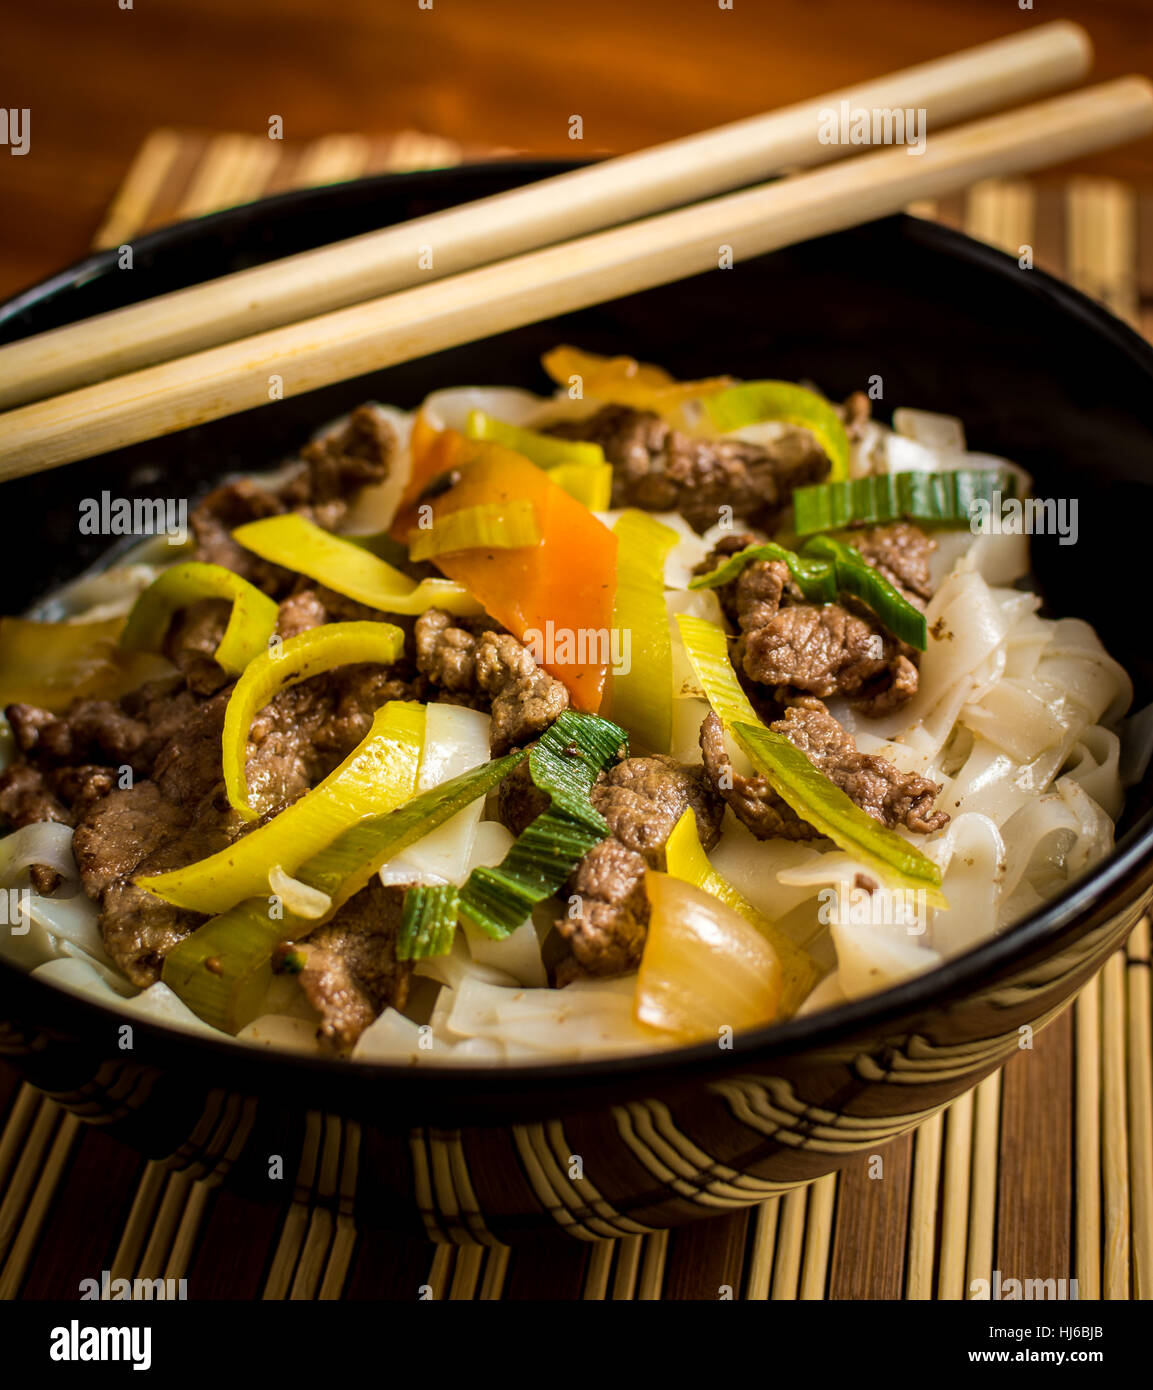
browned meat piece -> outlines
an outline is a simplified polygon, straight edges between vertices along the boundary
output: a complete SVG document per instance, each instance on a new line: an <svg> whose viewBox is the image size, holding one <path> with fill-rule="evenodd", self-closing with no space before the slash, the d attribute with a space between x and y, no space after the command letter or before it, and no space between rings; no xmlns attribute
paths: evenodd
<svg viewBox="0 0 1153 1390"><path fill-rule="evenodd" d="M684 810L692 807L702 843L710 848L719 836L724 804L702 769L683 764L666 755L625 759L602 775L594 787L590 799L609 825L612 835L584 856L568 882L567 894L581 899L575 914L567 913L556 922L558 933L568 941L580 971L591 974L617 974L638 966L647 930L649 911L644 885L644 867L664 868L664 845Z"/></svg>
<svg viewBox="0 0 1153 1390"><path fill-rule="evenodd" d="M478 634L458 624L458 620L441 610L429 609L415 624L416 661L419 671L447 693L476 708L490 708L492 717L491 748L498 755L537 737L569 706L567 687L537 665L530 651L509 634L483 631Z"/></svg>
<svg viewBox="0 0 1153 1390"><path fill-rule="evenodd" d="M789 504L793 488L821 481L828 473L829 461L807 432L797 431L766 447L737 440L695 439L677 430L656 414L610 404L585 420L560 422L548 430L556 436L599 443L614 470L612 507L633 506L656 511L677 510L702 534L728 514L770 529L780 511Z"/></svg>
<svg viewBox="0 0 1153 1390"><path fill-rule="evenodd" d="M775 690L786 702L799 693L825 698L843 692L859 710L874 717L906 701L917 690L918 672L911 650L888 634L864 609L859 612L837 603L819 605L806 602L781 560L755 560L745 565L737 577L716 590L725 614L741 631L732 656L738 670L751 680ZM708 573L729 556L757 542L752 535L740 534L725 538L697 569Z"/></svg>
<svg viewBox="0 0 1153 1390"><path fill-rule="evenodd" d="M950 816L933 808L941 787L926 778L902 771L881 756L860 753L849 733L816 701L804 707L793 707L769 727L782 734L865 812L889 828L901 827L923 834L933 833L947 825ZM706 771L718 791L757 838L810 839L818 833L796 816L761 775L749 779L736 773L727 755L720 721L711 711L702 725L700 740Z"/></svg>
<svg viewBox="0 0 1153 1390"><path fill-rule="evenodd" d="M72 814L48 783L43 772L39 768L23 762L15 762L0 775L0 815L10 828L15 829L37 822L55 822L67 825L72 824Z"/></svg>
<svg viewBox="0 0 1153 1390"><path fill-rule="evenodd" d="M600 842L582 858L569 882L568 893L581 899L575 915L565 914L556 922L557 930L566 940L581 971L595 975L616 975L636 968L641 959L650 910L644 885L645 859L613 837Z"/></svg>
<svg viewBox="0 0 1153 1390"><path fill-rule="evenodd" d="M523 758L500 783L497 792L497 817L514 836L519 836L537 816L549 808L549 797L536 787L532 779L528 758Z"/></svg>
<svg viewBox="0 0 1153 1390"><path fill-rule="evenodd" d="M871 402L866 392L856 391L847 396L840 410L846 433L851 443L861 439L864 427L871 419Z"/></svg>
<svg viewBox="0 0 1153 1390"><path fill-rule="evenodd" d="M384 887L375 876L367 887L351 898L335 915L333 919L287 949L304 960L299 979L306 996L322 1017L317 1039L337 1053L349 1052L365 1028L388 1006L402 1008L407 998L412 972L411 962L397 961L396 944L402 915L405 887L397 886Z"/></svg>
<svg viewBox="0 0 1153 1390"><path fill-rule="evenodd" d="M770 726L782 734L868 814L889 828L902 827L921 834L929 834L943 828L949 821L948 813L934 810L934 803L941 790L939 785L916 774L904 772L883 757L859 752L852 737L826 710L811 707L789 709L783 718Z"/></svg>
<svg viewBox="0 0 1153 1390"><path fill-rule="evenodd" d="M370 404L356 408L341 428L307 445L302 451L305 469L289 481L281 492L289 507L307 509L319 525L332 530L345 518L350 498L362 488L385 480L397 445L396 436L387 419Z"/></svg>
<svg viewBox="0 0 1153 1390"><path fill-rule="evenodd" d="M919 606L932 597L930 558L937 545L936 541L918 527L903 521L893 524L850 533L848 540L886 579Z"/></svg>
<svg viewBox="0 0 1153 1390"><path fill-rule="evenodd" d="M216 661L215 654L228 623L232 606L230 600L206 599L193 604L177 613L173 619L163 644L164 655L183 672L189 689L196 695L207 696L214 694L233 679Z"/></svg>
<svg viewBox="0 0 1153 1390"><path fill-rule="evenodd" d="M711 848L719 837L724 806L701 768L681 763L667 754L625 759L607 771L592 789L591 802L606 820L614 837L628 848L642 855L653 868L664 868L664 844L687 807L694 810L698 834L705 848Z"/></svg>
<svg viewBox="0 0 1153 1390"><path fill-rule="evenodd" d="M290 590L296 578L291 571L265 561L233 540L230 531L246 523L282 513L287 509L280 499L250 480L246 479L222 485L208 494L191 512L190 523L196 543L195 559L231 569L273 597L281 597Z"/></svg>
<svg viewBox="0 0 1153 1390"><path fill-rule="evenodd" d="M181 867L222 849L248 826L229 807L222 783L221 742L224 712L229 690L197 705L172 733L151 762L150 776L128 790L113 790L89 807L78 820L73 845L85 890L100 905L102 929L109 952L136 984L148 984L157 977L165 953L203 919L197 914L175 909L133 884L137 876ZM269 813L287 804L330 773L367 733L374 711L390 699L408 697L409 685L387 668L359 664L319 676L280 692L252 723L247 762L249 791L254 804Z"/></svg>
<svg viewBox="0 0 1153 1390"><path fill-rule="evenodd" d="M324 624L328 619L328 614L325 606L314 589L303 588L280 603L277 630L278 634L286 640L303 632Z"/></svg>
<svg viewBox="0 0 1153 1390"><path fill-rule="evenodd" d="M70 807L72 816L78 818L85 814L92 804L113 790L117 783L118 774L113 768L92 764L56 768L50 775L52 783L62 799Z"/></svg>
<svg viewBox="0 0 1153 1390"><path fill-rule="evenodd" d="M792 840L805 840L817 838L818 832L806 822L800 819L778 795L763 776L746 777L736 772L726 749L721 721L711 710L701 727L700 743L705 771L713 786L732 808L737 817L760 839L782 838Z"/></svg>

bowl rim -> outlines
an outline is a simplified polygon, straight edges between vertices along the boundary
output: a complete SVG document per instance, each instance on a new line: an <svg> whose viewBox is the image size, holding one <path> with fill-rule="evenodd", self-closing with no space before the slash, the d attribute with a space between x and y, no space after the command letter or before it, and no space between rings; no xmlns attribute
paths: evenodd
<svg viewBox="0 0 1153 1390"><path fill-rule="evenodd" d="M1153 883L1153 807L1133 824L1105 859L1067 889L1000 934L876 994L734 1035L731 1050L709 1041L589 1060L414 1065L371 1060L336 1059L264 1045L238 1046L233 1038L214 1037L123 1012L67 988L38 979L14 963L0 959L0 982L6 995L11 985L84 1022L129 1023L151 1041L156 1057L191 1046L259 1085L260 1078L290 1068L295 1079L359 1088L417 1078L431 1105L466 1086L499 1102L530 1087L565 1087L567 1096L607 1081L644 1084L657 1072L668 1082L694 1080L811 1051L828 1049L898 1020L944 1009L972 992L982 981L1050 947L1099 901L1110 900L1110 916L1136 900ZM1095 301L1042 269L1032 268L1023 282L1016 258L945 225L901 213L862 225L868 229L888 225L944 257L999 278L1013 274L1015 286L1046 300L1120 351L1153 383L1153 345ZM137 252L210 236L219 229L286 208L322 204L356 187L401 188L430 181L440 185L491 172L497 180L513 173L529 184L589 161L529 159L470 162L439 169L386 173L317 188L292 190L195 219L175 223L131 240ZM0 332L26 309L104 270L116 257L116 248L90 254L0 303ZM852 235L856 227L830 234Z"/></svg>

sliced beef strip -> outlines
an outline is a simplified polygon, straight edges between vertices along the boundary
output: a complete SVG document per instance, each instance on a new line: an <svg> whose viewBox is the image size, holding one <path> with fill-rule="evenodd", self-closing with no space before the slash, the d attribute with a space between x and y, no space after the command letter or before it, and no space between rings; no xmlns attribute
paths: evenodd
<svg viewBox="0 0 1153 1390"><path fill-rule="evenodd" d="M404 1008L410 985L413 963L397 961L396 948L406 888L399 885L384 886L375 875L368 885L344 904L330 921L309 934L306 939L285 948L304 961L299 980L309 1002L322 1015L317 1037L324 1046L340 1054L350 1051L363 1031L387 1006Z"/></svg>
<svg viewBox="0 0 1153 1390"><path fill-rule="evenodd" d="M902 703L917 691L918 673L912 650L892 637L866 610L857 611L839 603L819 604L807 603L781 560L755 560L745 565L736 577L717 591L723 610L741 632L732 654L738 670L751 680L775 690L785 703L798 693L824 698L840 693L865 714L876 716ZM710 572L729 556L757 542L755 536L743 534L726 537L697 569Z"/></svg>
<svg viewBox="0 0 1153 1390"><path fill-rule="evenodd" d="M417 669L436 686L462 703L492 711L491 748L497 756L540 735L569 706L567 687L538 666L530 651L510 634L485 630L477 632L442 610L430 609L414 624Z"/></svg>
<svg viewBox="0 0 1153 1390"><path fill-rule="evenodd" d="M331 530L344 520L350 498L366 486L386 480L397 445L395 432L385 416L371 405L366 404L354 410L342 426L307 445L300 454L306 466L283 487L280 494L289 507L307 509L317 524Z"/></svg>
<svg viewBox="0 0 1153 1390"><path fill-rule="evenodd" d="M178 612L170 625L163 644L164 655L180 669L191 693L206 697L214 694L233 679L215 659L215 652L222 639L231 614L232 602L222 599L203 599Z"/></svg>
<svg viewBox="0 0 1153 1390"><path fill-rule="evenodd" d="M581 900L555 922L558 932L569 944L577 965L587 974L620 974L639 965L650 913L644 887L645 867L664 868L664 846L681 815L689 806L694 810L698 835L707 849L718 839L724 805L701 768L683 764L666 755L625 759L601 776L589 797L613 833L582 858L566 886L567 896Z"/></svg>
<svg viewBox="0 0 1153 1390"><path fill-rule="evenodd" d="M933 595L930 573L930 558L937 545L936 541L918 527L905 521L849 533L847 539L866 560L911 601L922 607Z"/></svg>
<svg viewBox="0 0 1153 1390"><path fill-rule="evenodd" d="M278 488L267 488L245 478L216 487L191 511L190 522L197 547L195 558L231 569L277 599L287 596L297 579L291 571L263 560L233 540L230 531L243 524L293 510L303 513L327 529L334 529L346 516L350 499L363 487L386 479L396 448L396 437L385 417L368 405L356 409L342 427L303 448L300 468Z"/></svg>
<svg viewBox="0 0 1153 1390"><path fill-rule="evenodd" d="M821 481L829 470L829 461L807 432L796 430L767 447L738 440L696 439L674 428L657 414L609 404L587 419L556 423L547 431L557 436L600 444L614 471L612 507L634 506L653 511L678 510L699 533L721 521L723 507L752 524L771 528L781 510L789 504L793 488Z"/></svg>
<svg viewBox="0 0 1153 1390"><path fill-rule="evenodd" d="M927 778L904 772L883 757L859 752L850 734L816 701L804 707L793 707L769 727L784 736L871 817L889 828L901 827L922 834L933 833L948 824L948 814L933 807L941 788ZM721 723L711 711L702 725L700 740L706 772L714 786L757 838L812 839L818 833L799 818L773 790L764 776L744 777L735 771L727 754Z"/></svg>
<svg viewBox="0 0 1153 1390"><path fill-rule="evenodd" d="M195 559L225 567L235 572L274 598L284 597L292 589L296 577L291 571L262 559L232 539L231 531L244 524L283 513L288 509L276 495L250 480L242 479L216 487L195 506L190 515L190 524L196 544Z"/></svg>
<svg viewBox="0 0 1153 1390"><path fill-rule="evenodd" d="M232 812L223 789L220 739L229 689L197 705L154 757L150 776L127 790L112 790L78 818L73 844L86 892L100 905L102 929L109 952L135 983L144 985L156 979L165 953L204 919L198 914L176 909L132 883L136 876L181 867L222 849L252 825ZM253 721L248 748L248 786L254 804L273 814L330 773L366 734L376 709L390 699L408 697L410 685L390 669L366 664L345 667L283 690Z"/></svg>

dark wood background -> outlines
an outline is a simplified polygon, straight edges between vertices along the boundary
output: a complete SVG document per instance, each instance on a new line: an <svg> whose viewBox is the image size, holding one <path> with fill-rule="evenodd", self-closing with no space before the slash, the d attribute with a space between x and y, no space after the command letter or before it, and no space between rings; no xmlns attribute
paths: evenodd
<svg viewBox="0 0 1153 1390"><path fill-rule="evenodd" d="M735 0L730 11L709 0L437 0L428 11L415 0L0 0L0 105L31 110L31 148L23 158L0 152L0 294L10 293L83 254L138 145L155 126L264 132L271 114L284 117L286 140L306 141L328 133L418 128L474 146L554 154L575 153L567 118L577 112L584 120L583 154L625 151L796 100L1051 19L1072 17L1088 26L1096 42L1098 78L1153 69L1153 0L1037 0L1024 12L1015 0ZM1153 140L1144 140L1075 167L1153 183Z"/></svg>

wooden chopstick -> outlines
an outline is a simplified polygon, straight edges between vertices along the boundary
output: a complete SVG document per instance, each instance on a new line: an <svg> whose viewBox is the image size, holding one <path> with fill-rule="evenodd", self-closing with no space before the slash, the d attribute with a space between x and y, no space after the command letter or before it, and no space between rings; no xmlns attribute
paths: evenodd
<svg viewBox="0 0 1153 1390"><path fill-rule="evenodd" d="M1144 78L1128 77L931 136L919 157L898 146L488 266L159 365L0 415L0 479L15 477L149 439L418 357L711 269L730 247L736 266L717 274L739 274L740 260L897 211L913 199L935 197L984 178L1042 167L1147 133L1153 126L1153 86Z"/></svg>
<svg viewBox="0 0 1153 1390"><path fill-rule="evenodd" d="M819 113L847 101L850 108L926 109L930 131L1073 84L1087 72L1092 53L1087 35L1075 24L1055 22L857 86L582 169L410 223L361 236L163 296L0 348L0 408L11 407L381 296L744 186L787 168L807 167L844 157L853 147L818 140Z"/></svg>

